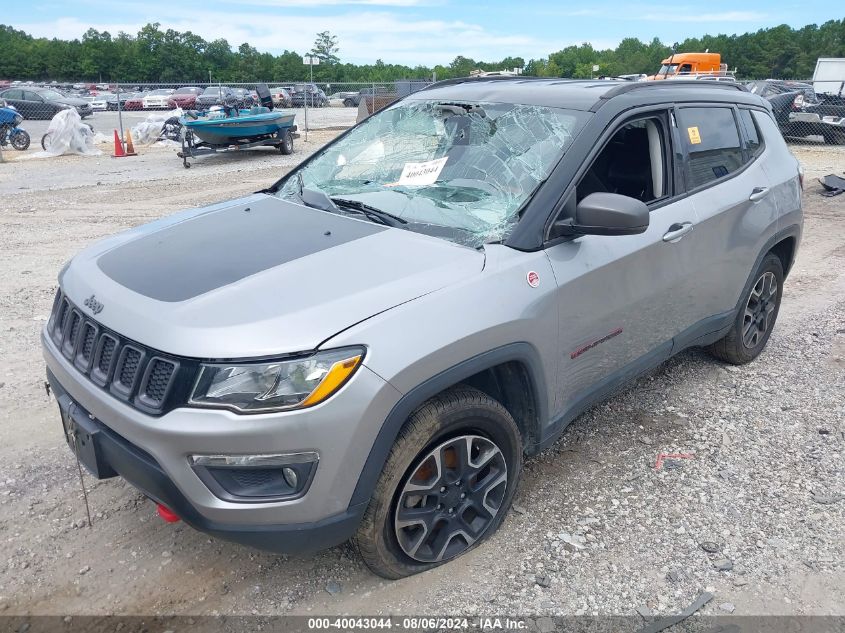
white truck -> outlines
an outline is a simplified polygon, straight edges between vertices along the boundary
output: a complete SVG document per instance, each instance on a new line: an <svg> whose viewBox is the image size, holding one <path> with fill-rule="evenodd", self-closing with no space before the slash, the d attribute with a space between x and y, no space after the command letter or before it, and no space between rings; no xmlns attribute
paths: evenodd
<svg viewBox="0 0 845 633"><path fill-rule="evenodd" d="M845 58L818 58L813 77L813 85L816 93L822 93L843 96L843 90L845 87Z"/></svg>

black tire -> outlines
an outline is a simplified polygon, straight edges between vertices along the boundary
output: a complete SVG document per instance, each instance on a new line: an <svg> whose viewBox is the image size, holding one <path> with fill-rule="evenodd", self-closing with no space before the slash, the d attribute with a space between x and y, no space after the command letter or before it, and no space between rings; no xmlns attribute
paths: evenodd
<svg viewBox="0 0 845 633"><path fill-rule="evenodd" d="M354 101L351 99L346 98L343 102L344 107L354 107L355 105Z"/></svg>
<svg viewBox="0 0 845 633"><path fill-rule="evenodd" d="M519 480L522 463L522 441L520 433L511 415L499 402L477 389L464 385L458 385L432 398L411 414L392 448L355 537L355 543L366 565L377 575L390 579L406 577L438 566L471 550L492 535L500 525L510 505ZM398 524L399 499L408 494L406 488L413 476L417 476L432 458L432 454L450 441L470 441L467 447L476 447L472 442L480 442L507 468L495 470L484 465L468 476L466 470L454 472L445 457L437 462L437 478L433 480L431 494L420 495L424 507L437 506L425 512L434 512L433 530L425 529L417 545L444 530L448 538L440 551L441 557L435 560L413 559L400 544L398 534L404 530ZM485 517L475 511L474 499L463 500L466 496L477 497L477 492L463 493L480 482L475 478L486 478L492 474L497 479L504 477L504 485L481 485L485 508L489 494L497 506L491 517ZM458 516L465 521L468 514L472 514L471 523L481 518L482 524L472 541L450 530L452 525L467 525L458 523ZM459 481L438 487L450 477ZM458 535L457 547L451 547ZM488 468L485 475L478 474Z"/></svg>
<svg viewBox="0 0 845 633"><path fill-rule="evenodd" d="M717 358L730 364L739 365L747 363L755 359L764 349L774 327L779 310L782 295L784 271L780 258L772 253L767 253L754 275L750 289L745 292L736 318L730 330L723 338L709 346L709 351ZM774 287L775 296L766 296L770 287Z"/></svg>
<svg viewBox="0 0 845 633"><path fill-rule="evenodd" d="M277 146L280 152L285 155L293 154L293 139L291 134L289 130L286 130L282 138L282 142Z"/></svg>
<svg viewBox="0 0 845 633"><path fill-rule="evenodd" d="M30 145L31 140L29 134L25 130L21 130L15 134L10 136L10 142L13 148L19 151L25 151Z"/></svg>
<svg viewBox="0 0 845 633"><path fill-rule="evenodd" d="M41 141L41 143L42 149L47 152L50 145L50 134L48 133L42 136Z"/></svg>
<svg viewBox="0 0 845 633"><path fill-rule="evenodd" d="M838 145L845 144L845 132L843 132L841 136L836 134L833 130L823 130L823 137L826 144L834 145Z"/></svg>

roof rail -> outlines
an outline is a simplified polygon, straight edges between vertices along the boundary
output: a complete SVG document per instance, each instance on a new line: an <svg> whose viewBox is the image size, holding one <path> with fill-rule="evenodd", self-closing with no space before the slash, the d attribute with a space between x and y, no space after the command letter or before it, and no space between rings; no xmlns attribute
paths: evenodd
<svg viewBox="0 0 845 633"><path fill-rule="evenodd" d="M680 87L701 87L706 86L713 89L733 89L748 92L744 85L738 82L701 81L697 80L658 80L656 81L629 82L615 87L603 94L600 98L606 100L631 91L641 89L671 88Z"/></svg>
<svg viewBox="0 0 845 633"><path fill-rule="evenodd" d="M543 77L516 75L507 76L505 75L471 76L452 78L443 80L429 84L417 92L420 92L441 87L471 82L484 81L523 81L546 80L552 80L557 78L547 77Z"/></svg>

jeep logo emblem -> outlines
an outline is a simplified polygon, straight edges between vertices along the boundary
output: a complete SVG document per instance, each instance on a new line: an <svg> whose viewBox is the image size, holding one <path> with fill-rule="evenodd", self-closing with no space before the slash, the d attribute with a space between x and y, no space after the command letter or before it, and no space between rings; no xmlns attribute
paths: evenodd
<svg viewBox="0 0 845 633"><path fill-rule="evenodd" d="M84 300L84 305L90 309L95 315L100 313L103 309L103 304L96 299L94 295L90 295L92 296Z"/></svg>

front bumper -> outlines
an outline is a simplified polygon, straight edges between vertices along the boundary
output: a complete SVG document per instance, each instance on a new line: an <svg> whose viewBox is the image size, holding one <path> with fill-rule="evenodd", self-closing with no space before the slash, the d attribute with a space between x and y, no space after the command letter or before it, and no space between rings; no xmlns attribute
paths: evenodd
<svg viewBox="0 0 845 633"><path fill-rule="evenodd" d="M246 416L223 410L178 408L160 417L148 416L96 386L69 363L50 338L42 333L42 343L49 377L58 398L64 396L83 409L101 437L108 466L153 499L169 507L194 528L242 543L276 551L297 551L327 547L346 540L354 532L366 504L350 505L350 500L381 424L402 394L364 366L337 394L322 404L304 410ZM190 464L190 455L289 453L310 451L317 452L320 460L306 493L295 499L271 502L233 502L216 496Z"/></svg>
<svg viewBox="0 0 845 633"><path fill-rule="evenodd" d="M337 515L311 523L248 526L211 521L197 511L152 456L132 444L76 405L73 409L76 422L88 440L96 443L99 459L97 475L102 479L118 475L156 502L164 505L197 530L234 542L280 553L300 553L317 551L342 543L354 534L367 504L359 504ZM48 369L48 379L62 410L69 409L71 399Z"/></svg>

